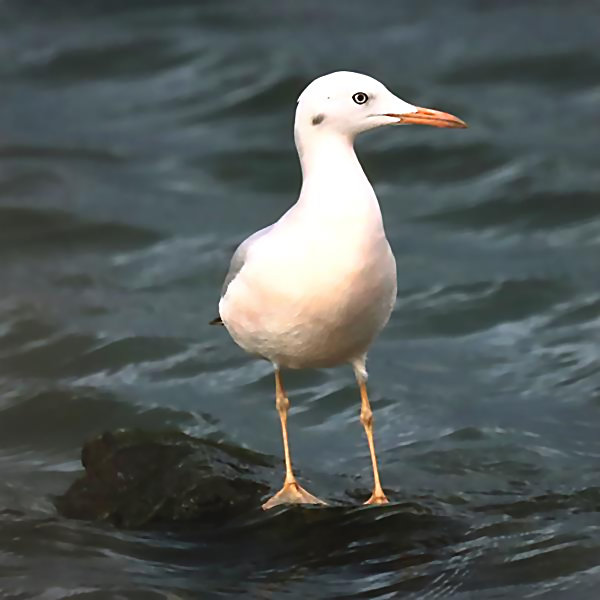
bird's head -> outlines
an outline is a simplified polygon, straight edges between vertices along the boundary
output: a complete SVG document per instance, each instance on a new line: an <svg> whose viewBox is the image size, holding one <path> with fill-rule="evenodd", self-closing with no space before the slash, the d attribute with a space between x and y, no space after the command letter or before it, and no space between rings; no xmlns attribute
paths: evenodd
<svg viewBox="0 0 600 600"><path fill-rule="evenodd" d="M366 75L352 72L339 71L318 78L309 84L299 97L296 113L296 130L316 132L323 131L340 134L351 138L364 131L386 125L417 124L449 128L467 128L466 123L453 115L436 110L419 107L408 103L393 94L380 82Z"/></svg>

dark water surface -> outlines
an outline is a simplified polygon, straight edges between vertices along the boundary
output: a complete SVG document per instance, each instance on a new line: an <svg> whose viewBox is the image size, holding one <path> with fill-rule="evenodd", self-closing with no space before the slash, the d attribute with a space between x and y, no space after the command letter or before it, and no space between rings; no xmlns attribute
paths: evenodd
<svg viewBox="0 0 600 600"><path fill-rule="evenodd" d="M600 587L600 37L600 4L591 0L502 2L489 0L372 2L0 1L0 597L14 599L368 598L595 599ZM367 71L408 101L453 112L471 124L465 132L402 128L367 134L357 145L366 169L375 184L398 263L399 296L392 320L370 354L371 387L383 481L394 504L384 508L360 508L372 485L368 450L358 418L358 395L350 368L287 374L293 455L308 488L342 507L256 512L232 522L139 532L61 518L52 502L80 473L79 450L88 437L116 428L175 429L282 457L270 366L244 355L220 328L209 328L232 249L249 233L275 220L296 199L300 176L291 133L295 99L315 76L338 69Z"/></svg>

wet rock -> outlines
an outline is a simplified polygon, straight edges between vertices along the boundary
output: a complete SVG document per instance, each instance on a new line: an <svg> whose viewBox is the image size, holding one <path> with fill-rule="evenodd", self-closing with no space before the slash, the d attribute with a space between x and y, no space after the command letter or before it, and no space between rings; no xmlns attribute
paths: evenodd
<svg viewBox="0 0 600 600"><path fill-rule="evenodd" d="M199 521L224 517L259 508L262 497L270 490L266 482L272 479L273 464L269 457L231 445L193 438L179 432L161 432L123 431L104 434L86 443L82 451L82 462L86 473L74 482L65 494L56 500L57 509L65 517L92 520L107 520L120 527L128 528L168 522Z"/></svg>

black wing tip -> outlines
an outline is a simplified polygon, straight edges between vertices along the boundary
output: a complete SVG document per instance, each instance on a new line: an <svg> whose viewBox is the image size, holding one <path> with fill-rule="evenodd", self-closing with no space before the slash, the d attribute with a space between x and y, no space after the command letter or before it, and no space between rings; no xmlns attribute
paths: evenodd
<svg viewBox="0 0 600 600"><path fill-rule="evenodd" d="M220 316L215 318L209 322L209 325L224 325L224 324Z"/></svg>

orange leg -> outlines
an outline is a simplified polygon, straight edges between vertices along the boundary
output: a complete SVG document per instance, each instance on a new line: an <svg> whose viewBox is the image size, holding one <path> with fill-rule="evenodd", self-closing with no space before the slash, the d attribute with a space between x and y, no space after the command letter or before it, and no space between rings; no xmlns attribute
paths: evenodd
<svg viewBox="0 0 600 600"><path fill-rule="evenodd" d="M298 504L326 504L326 503L309 493L299 485L293 473L290 453L289 448L287 426L287 415L290 403L284 390L279 369L276 369L275 373L276 391L276 405L280 418L282 431L284 450L286 474L283 486L281 490L262 505L262 509L266 510L281 504L295 503Z"/></svg>
<svg viewBox="0 0 600 600"><path fill-rule="evenodd" d="M378 466L374 443L373 430L373 415L368 397L365 379L357 374L357 380L359 385L361 397L361 407L360 420L364 427L367 437L371 457L374 481L374 485L372 495L364 504L386 504L389 502L381 486L379 475Z"/></svg>

